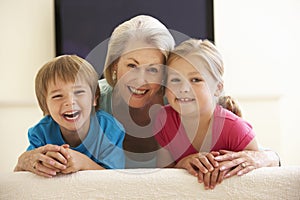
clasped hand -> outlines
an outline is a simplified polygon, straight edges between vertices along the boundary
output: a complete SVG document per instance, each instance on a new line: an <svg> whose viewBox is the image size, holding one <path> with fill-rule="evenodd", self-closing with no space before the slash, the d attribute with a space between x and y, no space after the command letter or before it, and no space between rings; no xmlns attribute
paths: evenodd
<svg viewBox="0 0 300 200"><path fill-rule="evenodd" d="M56 145L52 145L48 144L48 145L43 146L33 150L26 152L26 155L20 156L21 161L23 156L27 160L29 161L20 163L28 163L23 168L32 172L38 175L46 177L52 177L58 174L58 173L62 173L66 174L82 170L84 166L81 166L84 162L81 161L87 156L69 148L69 145L65 144L60 146Z"/></svg>
<svg viewBox="0 0 300 200"><path fill-rule="evenodd" d="M198 178L198 182L204 184L205 189L214 189L216 185L221 183L225 178L231 177L235 175L242 175L251 171L255 168L249 156L244 152L234 152L222 150L219 152L213 151L209 153L205 152L195 153L197 154L192 154L182 159L177 163L175 167L180 168L186 169L190 174L195 176Z"/></svg>

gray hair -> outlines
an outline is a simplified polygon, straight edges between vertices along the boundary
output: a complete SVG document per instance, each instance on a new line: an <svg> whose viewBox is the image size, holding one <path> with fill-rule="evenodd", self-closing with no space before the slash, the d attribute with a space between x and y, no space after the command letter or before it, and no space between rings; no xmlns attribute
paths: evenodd
<svg viewBox="0 0 300 200"><path fill-rule="evenodd" d="M164 56L166 61L170 51L174 49L175 43L174 38L164 24L163 24L158 20L153 17L145 15L141 15L134 17L129 20L124 22L115 28L109 40L107 54L104 67L104 75L110 85L114 87L115 83L112 79L112 69L113 65L117 62L120 56L125 53L126 47L133 43L138 43L149 44L152 48L156 48L160 50Z"/></svg>

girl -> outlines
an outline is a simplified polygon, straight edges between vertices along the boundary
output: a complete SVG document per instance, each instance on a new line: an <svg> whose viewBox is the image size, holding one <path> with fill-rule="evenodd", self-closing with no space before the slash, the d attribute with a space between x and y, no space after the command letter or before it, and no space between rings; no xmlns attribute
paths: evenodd
<svg viewBox="0 0 300 200"><path fill-rule="evenodd" d="M167 63L169 67L168 72L166 96L170 105L164 107L159 116L155 128L157 141L163 148L159 151L158 164L161 166L166 166L187 169L190 174L197 176L200 182L204 182L205 188L214 188L216 184L221 182L227 172L218 170L219 164L214 158L219 155L218 151L224 149L232 151L251 150L258 150L258 148L251 125L236 115L217 104L219 96L223 93L223 83L222 76L224 71L223 64L220 54L212 43L207 40L190 39L177 46L170 56ZM247 163L244 163L237 167L246 167Z"/></svg>

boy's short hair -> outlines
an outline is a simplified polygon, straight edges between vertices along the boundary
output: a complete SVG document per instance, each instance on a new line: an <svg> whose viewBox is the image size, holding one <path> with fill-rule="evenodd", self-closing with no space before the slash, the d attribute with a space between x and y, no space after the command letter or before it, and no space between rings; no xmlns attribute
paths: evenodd
<svg viewBox="0 0 300 200"><path fill-rule="evenodd" d="M97 105L95 106L95 110L99 110L100 100L100 91L98 83L99 76L91 64L82 58L78 56L74 55L63 55L57 57L43 65L43 66L38 72L35 79L35 91L38 102L41 109L44 115L48 115L49 113L46 99L48 90L49 83L53 81L54 85L58 79L67 82L75 82L79 79L86 81L90 87L92 92L97 99Z"/></svg>

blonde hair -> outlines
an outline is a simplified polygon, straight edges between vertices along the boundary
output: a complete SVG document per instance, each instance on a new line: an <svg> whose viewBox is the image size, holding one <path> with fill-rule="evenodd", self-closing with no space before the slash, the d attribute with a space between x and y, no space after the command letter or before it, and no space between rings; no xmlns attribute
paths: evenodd
<svg viewBox="0 0 300 200"><path fill-rule="evenodd" d="M90 87L92 92L98 100L95 110L99 109L100 90L99 88L98 81L99 77L92 65L85 60L75 55L64 55L55 58L44 65L42 67L38 72L35 79L35 91L38 102L41 109L44 115L48 115L49 113L46 99L47 97L48 87L51 82L55 83L59 79L65 82L75 82L79 78L87 82Z"/></svg>
<svg viewBox="0 0 300 200"><path fill-rule="evenodd" d="M129 20L124 22L115 28L110 38L108 45L108 49L105 63L104 68L104 76L109 84L113 87L116 83L116 81L112 79L112 68L122 54L124 54L127 46L131 43L140 42L151 45L152 48L156 48L160 50L164 56L165 60L167 59L170 51L174 48L175 42L173 37L167 28L158 20L150 16L144 15L140 15L135 17L134 17Z"/></svg>
<svg viewBox="0 0 300 200"><path fill-rule="evenodd" d="M172 52L169 57L167 61L167 65L168 65L175 60L179 58L184 58L188 56L197 56L201 58L205 62L205 66L210 73L215 79L217 81L223 86L223 81L224 67L222 56L213 43L206 39L204 40L192 39L188 39L176 47ZM232 112L238 116L242 117L241 109L237 103L232 97L228 96L218 96L217 103L226 109ZM194 63L195 67L198 65ZM221 88L223 91L223 87Z"/></svg>
<svg viewBox="0 0 300 200"><path fill-rule="evenodd" d="M176 59L180 58L184 58L188 56L197 56L201 58L206 64L206 67L211 74L215 79L221 83L223 83L223 79L222 77L224 73L224 69L222 57L218 50L216 49L215 45L208 40L206 40L188 39L180 44L174 49L170 55L168 60L167 61L167 65L172 62Z"/></svg>

